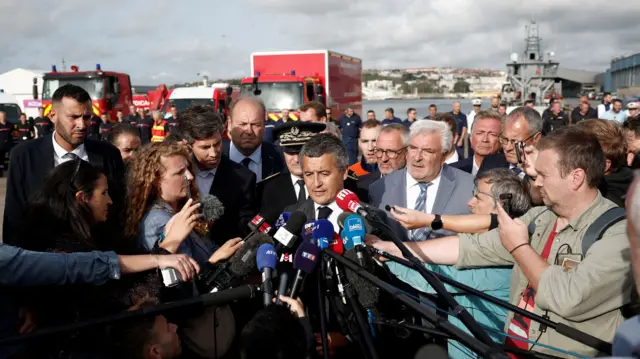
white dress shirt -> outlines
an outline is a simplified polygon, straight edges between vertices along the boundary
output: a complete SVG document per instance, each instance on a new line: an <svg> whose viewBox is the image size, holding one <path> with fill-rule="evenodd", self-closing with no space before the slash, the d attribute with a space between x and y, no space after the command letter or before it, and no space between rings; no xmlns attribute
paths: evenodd
<svg viewBox="0 0 640 359"><path fill-rule="evenodd" d="M262 158L261 154L262 144L249 156L245 156L234 146L233 142L230 142L229 158L236 163L241 164L244 159L248 158L252 160L249 164L249 169L256 174L256 181L262 181Z"/></svg>
<svg viewBox="0 0 640 359"><path fill-rule="evenodd" d="M73 160L73 157L68 155L70 153L74 154L84 161L89 162L89 158L83 143L70 152L61 147L57 142L55 138L56 132L54 131L52 138L54 153L54 166L57 166L66 162Z"/></svg>
<svg viewBox="0 0 640 359"><path fill-rule="evenodd" d="M446 160L445 163L450 164L452 164L459 161L459 156L457 150L454 150L453 155Z"/></svg>
<svg viewBox="0 0 640 359"><path fill-rule="evenodd" d="M324 206L328 207L333 211L327 219L331 222L334 228L334 233L339 233L340 228L338 224L338 218L340 214L342 214L343 210L338 207L337 203L334 201L329 204L325 205L320 205L314 202L314 206L316 218L318 218L319 210L320 207L324 207Z"/></svg>
<svg viewBox="0 0 640 359"><path fill-rule="evenodd" d="M406 177L407 187L406 192L407 208L411 209L415 209L415 205L421 191L418 182L407 172ZM439 186L440 180L441 175L440 174L431 182L432 184L427 187L425 213L432 213L433 208L437 194Z"/></svg>
<svg viewBox="0 0 640 359"><path fill-rule="evenodd" d="M479 167L476 162L475 157L474 155L472 162L472 170L471 174L474 176L476 176L479 170L480 165Z"/></svg>
<svg viewBox="0 0 640 359"><path fill-rule="evenodd" d="M195 178L196 184L199 190L200 198L201 198L209 193L214 179L217 168L208 170L200 170L197 166L193 166L195 167Z"/></svg>
<svg viewBox="0 0 640 359"><path fill-rule="evenodd" d="M292 183L293 183L294 191L297 199L299 197L300 189L300 185L296 182L299 180L301 180L301 178L299 178L292 174L290 174ZM304 198L308 198L309 196L309 192L306 188L306 185L305 187L305 191L306 197Z"/></svg>

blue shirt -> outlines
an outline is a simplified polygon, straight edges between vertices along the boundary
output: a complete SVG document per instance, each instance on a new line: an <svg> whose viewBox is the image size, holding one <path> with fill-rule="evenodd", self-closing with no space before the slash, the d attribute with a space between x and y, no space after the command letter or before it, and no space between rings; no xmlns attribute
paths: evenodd
<svg viewBox="0 0 640 359"><path fill-rule="evenodd" d="M418 119L417 119L412 122L407 119L406 119L401 123L404 125L408 128L410 128L410 126L414 123L418 121Z"/></svg>
<svg viewBox="0 0 640 359"><path fill-rule="evenodd" d="M91 284L100 285L111 279L119 279L121 274L119 262L117 256L114 252L89 252L64 254L37 252L29 251L0 243L0 286L36 286L78 284ZM17 317L19 304L16 299L4 288L0 297L0 338L18 334ZM22 351L27 343L8 347L0 347L0 358L8 358Z"/></svg>
<svg viewBox="0 0 640 359"><path fill-rule="evenodd" d="M265 124L265 131L263 137L263 141L266 142L273 143L274 141L273 130L275 129L276 125L276 121L272 120L273 119L268 119Z"/></svg>
<svg viewBox="0 0 640 359"><path fill-rule="evenodd" d="M458 114L454 114L453 111L449 113L455 118L455 119L457 123L457 130L458 136L461 136L463 127L467 127L468 131L466 132L469 133L469 131L467 123L467 116L461 112Z"/></svg>
<svg viewBox="0 0 640 359"><path fill-rule="evenodd" d="M339 126L342 132L343 141L346 143L351 142L359 138L359 131L362 126L362 121L359 115L354 113L350 118L345 114L342 115L339 120Z"/></svg>
<svg viewBox="0 0 640 359"><path fill-rule="evenodd" d="M426 268L450 278L468 286L481 291L489 295L508 302L510 291L510 281L512 268L499 267L475 269L458 270L453 266L425 264ZM480 324L491 328L502 334L508 313L506 309L471 295L467 295L462 291L445 283L447 291L454 294L456 301L469 312L474 319ZM436 292L417 271L393 262L387 262L388 267L394 275L414 288L425 293L435 294ZM479 357L476 353L456 341L450 340L448 346L449 357L462 359ZM456 317L448 316L450 322L466 332L471 334L464 324ZM503 343L504 336L488 331L489 336L498 343Z"/></svg>
<svg viewBox="0 0 640 359"><path fill-rule="evenodd" d="M229 158L233 161L239 164L242 164L242 162L245 158L249 158L251 160L248 167L250 170L256 174L256 181L260 181L262 178L262 158L261 154L262 144L249 156L244 156L235 146L232 141L230 143Z"/></svg>
<svg viewBox="0 0 640 359"><path fill-rule="evenodd" d="M385 119L381 121L382 126L388 125L394 123L402 124L404 122L399 118L395 117L392 119Z"/></svg>
<svg viewBox="0 0 640 359"><path fill-rule="evenodd" d="M612 355L615 357L632 357L634 350L639 353L640 349L640 337L638 334L640 331L640 316L634 316L621 324L616 331L615 338L614 336Z"/></svg>
<svg viewBox="0 0 640 359"><path fill-rule="evenodd" d="M627 114L623 111L621 110L620 112L616 113L612 110L605 112L601 117L601 119L611 120L621 124L622 123L627 119Z"/></svg>

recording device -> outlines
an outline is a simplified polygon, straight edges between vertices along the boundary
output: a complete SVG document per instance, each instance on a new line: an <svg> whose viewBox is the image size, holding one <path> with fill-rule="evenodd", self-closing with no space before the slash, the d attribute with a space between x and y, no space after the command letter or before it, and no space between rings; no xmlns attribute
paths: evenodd
<svg viewBox="0 0 640 359"><path fill-rule="evenodd" d="M215 195L207 194L200 199L201 208L200 209L204 219L207 223L213 222L219 219L223 216L225 209L222 203Z"/></svg>
<svg viewBox="0 0 640 359"><path fill-rule="evenodd" d="M387 205L386 204L385 209L386 211L391 212L392 208L396 213L403 215L407 213L404 213L406 212L400 211L393 206Z"/></svg>
<svg viewBox="0 0 640 359"><path fill-rule="evenodd" d="M360 203L359 199L355 193L347 189L344 189L337 193L336 200L336 204L344 211L356 213L361 216L366 218L369 214L367 210Z"/></svg>
<svg viewBox="0 0 640 359"><path fill-rule="evenodd" d="M286 224L278 229L274 235L274 239L278 241L276 248L284 246L284 247L291 248L297 239L297 234L301 232L302 227L307 220L306 214L296 211L290 214L289 219Z"/></svg>
<svg viewBox="0 0 640 359"><path fill-rule="evenodd" d="M329 247L329 243L333 241L334 235L334 231L333 224L329 220L325 219L320 219L315 222L312 234L315 244L321 249L325 249Z"/></svg>
<svg viewBox="0 0 640 359"><path fill-rule="evenodd" d="M507 214L510 214L511 212L511 206L512 194L510 193L504 193L499 196L499 198L502 202L502 206L504 210Z"/></svg>
<svg viewBox="0 0 640 359"><path fill-rule="evenodd" d="M346 275L349 282L354 288L356 292L358 300L363 307L367 309L368 319L372 332L373 330L372 324L373 318L373 309L377 303L380 295L379 288L364 279L349 269L346 269ZM354 261L358 260L358 254L355 249L351 249L344 252L344 257ZM372 272L374 269L367 266L363 266L367 271Z"/></svg>
<svg viewBox="0 0 640 359"><path fill-rule="evenodd" d="M301 237L303 241L312 241L313 243L313 230L316 224L316 220L311 220L306 222L303 226L301 234Z"/></svg>
<svg viewBox="0 0 640 359"><path fill-rule="evenodd" d="M161 273L164 286L167 287L174 287L181 283L182 281L181 275L180 275L178 271L173 268L163 268L165 269L161 269Z"/></svg>
<svg viewBox="0 0 640 359"><path fill-rule="evenodd" d="M312 272L320 258L320 248L317 246L309 242L302 242L296 252L293 265L297 272L292 287L290 295L293 299L296 297L306 275Z"/></svg>
<svg viewBox="0 0 640 359"><path fill-rule="evenodd" d="M523 159L524 149L525 145L524 142L519 141L514 143L514 147L516 154L518 163L521 164L523 163Z"/></svg>
<svg viewBox="0 0 640 359"><path fill-rule="evenodd" d="M273 245L266 243L261 245L258 249L256 257L256 261L258 269L262 274L263 304L266 306L272 304L273 294L273 288L271 280L273 271L275 270L278 258L277 259L277 254Z"/></svg>
<svg viewBox="0 0 640 359"><path fill-rule="evenodd" d="M364 247L363 240L366 234L365 227L362 219L360 216L352 214L345 220L344 225L343 233L342 234L343 238L346 238L348 243L353 243L353 247L354 247L357 254L358 262L360 266L365 267L366 263L364 257Z"/></svg>
<svg viewBox="0 0 640 359"><path fill-rule="evenodd" d="M330 250L340 255L344 254L344 244L341 238L338 234L334 232L334 236L332 242L329 243L329 250Z"/></svg>
<svg viewBox="0 0 640 359"><path fill-rule="evenodd" d="M274 225L274 227L276 231L285 225L289 220L291 213L289 212L282 212L276 221Z"/></svg>

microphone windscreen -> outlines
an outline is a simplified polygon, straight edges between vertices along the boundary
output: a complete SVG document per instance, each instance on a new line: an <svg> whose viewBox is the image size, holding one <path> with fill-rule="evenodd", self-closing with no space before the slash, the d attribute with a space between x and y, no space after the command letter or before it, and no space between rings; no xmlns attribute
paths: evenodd
<svg viewBox="0 0 640 359"><path fill-rule="evenodd" d="M307 221L304 225L302 229L301 236L302 239L307 242L313 240L313 230L316 224L316 220L310 220L312 221Z"/></svg>
<svg viewBox="0 0 640 359"><path fill-rule="evenodd" d="M300 270L306 273L312 272L316 264L320 258L320 248L312 243L308 242L302 242L298 248L294 257L294 261L293 265L294 269Z"/></svg>
<svg viewBox="0 0 640 359"><path fill-rule="evenodd" d="M323 249L329 247L329 242L333 240L334 233L334 229L333 225L328 219L324 219L317 220L313 230L313 238L318 247Z"/></svg>
<svg viewBox="0 0 640 359"><path fill-rule="evenodd" d="M443 347L439 345L435 344L427 344L419 349L414 355L414 359L448 359L449 357L447 350Z"/></svg>
<svg viewBox="0 0 640 359"><path fill-rule="evenodd" d="M344 235L352 241L354 245L360 245L363 243L366 233L365 229L365 225L362 219L359 215L352 214L345 220Z"/></svg>
<svg viewBox="0 0 640 359"><path fill-rule="evenodd" d="M338 234L334 232L334 236L333 240L329 245L329 250L330 250L340 255L344 254L344 246L342 240Z"/></svg>
<svg viewBox="0 0 640 359"><path fill-rule="evenodd" d="M207 194L200 199L201 207L201 211L205 220L208 222L212 222L217 220L221 218L224 213L224 207L222 203L215 195Z"/></svg>
<svg viewBox="0 0 640 359"><path fill-rule="evenodd" d="M304 224L307 220L307 216L302 212L296 211L291 213L287 222L284 228L292 234L297 235L300 233Z"/></svg>
<svg viewBox="0 0 640 359"><path fill-rule="evenodd" d="M278 260L276 252L274 246L268 243L264 243L258 248L256 258L256 262L258 270L261 271L266 267L273 269L275 269Z"/></svg>
<svg viewBox="0 0 640 359"><path fill-rule="evenodd" d="M344 230L341 232L341 236L344 248L346 249L344 250L350 250L354 248L354 244L353 240L349 237L347 235L346 230Z"/></svg>
<svg viewBox="0 0 640 359"><path fill-rule="evenodd" d="M274 225L275 229L276 230L285 225L288 221L290 217L291 213L289 212L282 212L276 221Z"/></svg>
<svg viewBox="0 0 640 359"><path fill-rule="evenodd" d="M256 260L256 254L260 245L267 243L273 245L273 241L269 235L257 231L254 235L250 236L229 260L230 265L229 269L235 274L240 277L244 277L250 274L257 269Z"/></svg>
<svg viewBox="0 0 640 359"><path fill-rule="evenodd" d="M379 297L379 288L370 283L346 267L346 274L349 281L356 290L359 301L364 308L373 308L378 301ZM345 257L357 263L357 254L355 249L349 249L344 254ZM373 268L366 268L364 269L371 272ZM370 258L367 254L364 259ZM370 264L370 261L366 262Z"/></svg>
<svg viewBox="0 0 640 359"><path fill-rule="evenodd" d="M338 217L338 219L337 221L340 228L339 229L341 232L343 229L345 220L353 213L348 212L344 211L346 212L342 212Z"/></svg>
<svg viewBox="0 0 640 359"><path fill-rule="evenodd" d="M385 204L385 210L389 212L390 212L392 208L391 206L387 204L386 206Z"/></svg>
<svg viewBox="0 0 640 359"><path fill-rule="evenodd" d="M355 193L347 189L342 189L336 196L336 203L341 210L348 212L354 212L355 210L354 204L357 205L361 202Z"/></svg>

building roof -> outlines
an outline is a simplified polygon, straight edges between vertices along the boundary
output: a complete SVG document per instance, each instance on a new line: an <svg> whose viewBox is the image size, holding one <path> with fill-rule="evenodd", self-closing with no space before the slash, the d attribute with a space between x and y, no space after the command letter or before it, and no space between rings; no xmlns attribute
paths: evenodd
<svg viewBox="0 0 640 359"><path fill-rule="evenodd" d="M557 77L562 79L584 84L592 84L596 83L596 77L598 74L598 72L582 70L578 70L559 67L557 71Z"/></svg>

